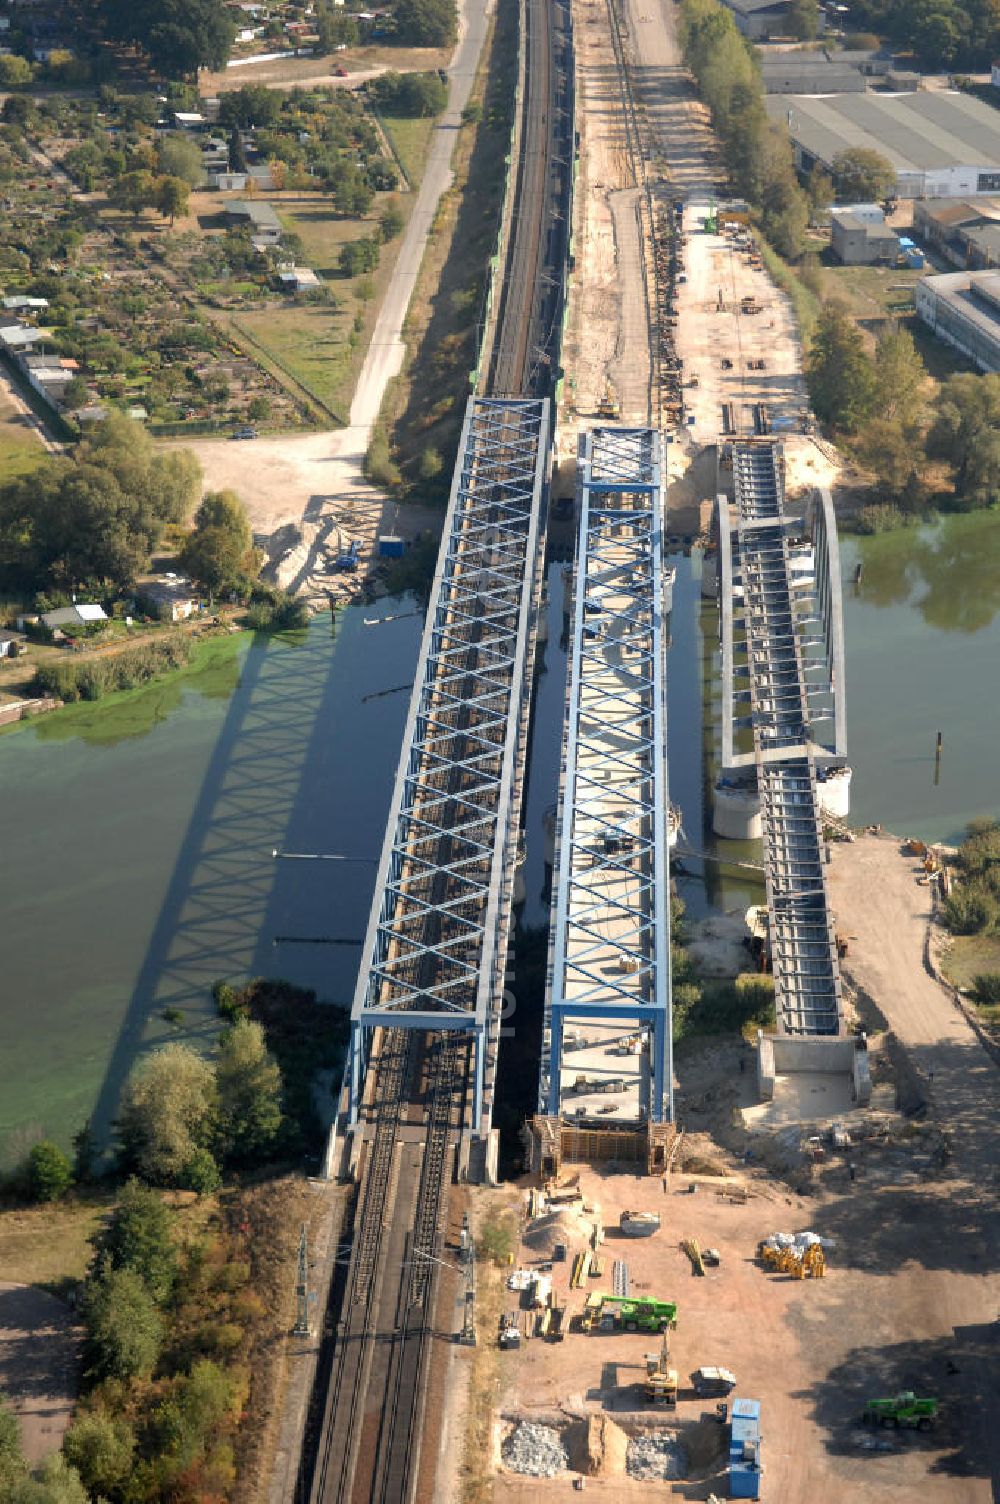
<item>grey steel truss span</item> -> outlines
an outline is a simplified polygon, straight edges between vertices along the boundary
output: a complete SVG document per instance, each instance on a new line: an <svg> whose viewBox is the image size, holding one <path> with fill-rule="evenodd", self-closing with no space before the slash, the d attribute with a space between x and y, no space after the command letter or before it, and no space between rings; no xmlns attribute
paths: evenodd
<svg viewBox="0 0 1000 1504"><path fill-rule="evenodd" d="M597 428L581 442L580 509L570 683L557 840L551 956L540 1094L541 1112L560 1113L560 1072L567 1019L632 1022L649 1037L648 1063L638 1110L655 1123L672 1118L671 993L669 954L669 881L662 472L659 433L649 428Z"/></svg>
<svg viewBox="0 0 1000 1504"><path fill-rule="evenodd" d="M817 794L817 760L832 768L844 763L843 646L836 529L828 494L811 511L812 569L795 576L789 534L792 524L784 512L781 444L771 441L733 444L736 527L732 530L728 502L720 496L717 509L722 620L723 724L723 770L726 775L749 763L755 767L761 808L778 1028L787 1035L839 1034L843 1027L840 974L826 888ZM755 748L751 754L734 752L734 725L750 724ZM734 617L739 613L747 662L735 667ZM815 721L833 722L832 745L823 746L816 738ZM750 716L738 721L733 706L740 698L749 702ZM746 689L735 691L736 675L745 676Z"/></svg>
<svg viewBox="0 0 1000 1504"><path fill-rule="evenodd" d="M548 448L549 405L545 400L472 398L468 406L404 740L352 1015L349 1069L350 1119L356 1121L373 1032L378 1027L427 1031L467 1030L474 1035L473 1128L482 1114L487 1052L495 1035L502 990L519 818L520 778L533 637L540 522Z"/></svg>

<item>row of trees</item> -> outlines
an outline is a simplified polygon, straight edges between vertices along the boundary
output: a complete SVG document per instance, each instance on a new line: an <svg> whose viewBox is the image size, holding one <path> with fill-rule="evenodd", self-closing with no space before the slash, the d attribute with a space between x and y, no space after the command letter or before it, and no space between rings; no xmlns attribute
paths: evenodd
<svg viewBox="0 0 1000 1504"><path fill-rule="evenodd" d="M140 426L121 414L110 414L77 449L75 459L55 457L30 476L0 486L0 585L19 592L94 590L98 594L127 590L148 564L166 526L184 521L190 514L201 488L201 470L195 457L187 451L154 452L153 441Z"/></svg>
<svg viewBox="0 0 1000 1504"><path fill-rule="evenodd" d="M826 208L831 202L854 203L884 199L894 191L896 176L892 165L880 153L864 148L849 148L833 159L832 176L817 168L804 190L798 179L790 137L785 125L768 117L757 50L737 29L732 12L713 0L681 0L681 36L685 59L711 112L728 167L739 192L759 211L764 233L780 255L796 261L805 251L805 236L811 213Z"/></svg>
<svg viewBox="0 0 1000 1504"><path fill-rule="evenodd" d="M809 199L798 182L788 130L768 118L756 50L737 28L732 12L713 0L681 0L680 33L685 60L694 75L708 108L738 192L760 211L764 232L781 255L796 258L802 254L810 210Z"/></svg>
<svg viewBox="0 0 1000 1504"><path fill-rule="evenodd" d="M1000 503L1000 375L953 374L941 386L930 404L926 369L909 331L894 329L882 335L871 354L862 331L840 303L826 303L817 322L807 356L806 371L812 407L821 421L850 440L860 460L875 473L877 498L908 511L922 510L927 504L926 460L938 460L949 466L956 504L963 509L982 508Z"/></svg>
<svg viewBox="0 0 1000 1504"><path fill-rule="evenodd" d="M987 69L1000 52L1000 7L995 0L852 0L851 21L858 26L889 38L905 49L912 49L920 60L933 69L952 68Z"/></svg>

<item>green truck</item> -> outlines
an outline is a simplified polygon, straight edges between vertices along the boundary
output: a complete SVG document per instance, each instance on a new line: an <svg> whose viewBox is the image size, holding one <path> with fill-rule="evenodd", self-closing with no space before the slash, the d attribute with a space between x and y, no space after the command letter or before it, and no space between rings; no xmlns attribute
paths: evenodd
<svg viewBox="0 0 1000 1504"><path fill-rule="evenodd" d="M676 1326L677 1314L677 1303L648 1298L624 1299L594 1292L588 1297L581 1326L585 1332L620 1330L628 1332L663 1332Z"/></svg>
<svg viewBox="0 0 1000 1504"><path fill-rule="evenodd" d="M939 1402L936 1398L917 1398L912 1391L906 1391L889 1398L870 1399L866 1402L862 1418L865 1424L912 1428L924 1431L930 1430L936 1422Z"/></svg>

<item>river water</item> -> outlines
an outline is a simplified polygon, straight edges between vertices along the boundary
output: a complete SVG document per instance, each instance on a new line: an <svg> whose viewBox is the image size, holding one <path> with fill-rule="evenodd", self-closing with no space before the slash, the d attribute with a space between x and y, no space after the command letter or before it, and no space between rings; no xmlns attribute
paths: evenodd
<svg viewBox="0 0 1000 1504"><path fill-rule="evenodd" d="M350 1001L419 646L421 619L410 604L386 601L315 619L307 633L214 646L198 671L96 707L77 707L0 738L5 863L3 985L0 995L0 1163L16 1156L26 1133L41 1130L64 1141L89 1117L105 1128L137 1052L173 1037L208 1045L220 1028L208 994L215 978L267 974L313 987L323 999ZM995 749L1000 731L1000 514L976 515L871 539L842 539L853 820L934 839L957 839L967 819L1000 811ZM709 827L718 730L718 631L715 607L700 597L700 554L672 556L677 571L668 662L668 739L671 797L682 808L685 846L720 859L760 861L759 845L715 842ZM549 911L542 815L556 801L565 690L563 566L548 569L548 640L540 661L528 791L524 922L544 925ZM693 917L763 901L755 873L687 854L676 881ZM272 850L360 857L351 863L271 857ZM934 784L934 736L945 732L940 781ZM164 1009L180 1009L181 1025L163 1019Z"/></svg>
<svg viewBox="0 0 1000 1504"><path fill-rule="evenodd" d="M108 704L75 708L0 738L6 878L0 1059L0 1157L16 1157L26 1131L41 1130L65 1142L91 1114L100 1130L112 1118L122 1082L140 1049L172 1038L207 1044L219 1030L209 991L215 978L272 974L315 989L326 1000L350 1001L360 953L355 942L364 934L419 643L420 615L370 627L364 621L411 611L413 605L387 601L315 619L306 633L227 643L198 671ZM352 863L272 858L273 851L336 853L365 860ZM180 1027L162 1018L164 1009L182 1010Z"/></svg>
<svg viewBox="0 0 1000 1504"><path fill-rule="evenodd" d="M956 842L970 818L1000 815L1000 570L1000 512L948 516L938 523L865 539L841 540L844 588L849 759L854 769L850 817L854 823L878 822L896 834ZM935 737L941 729L944 739L939 783L935 784ZM863 568L859 587L852 583L858 561Z"/></svg>

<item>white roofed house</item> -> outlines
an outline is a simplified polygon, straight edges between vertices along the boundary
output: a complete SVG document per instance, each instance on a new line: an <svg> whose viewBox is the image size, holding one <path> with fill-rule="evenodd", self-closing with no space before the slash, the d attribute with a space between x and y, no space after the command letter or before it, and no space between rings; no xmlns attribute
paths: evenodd
<svg viewBox="0 0 1000 1504"><path fill-rule="evenodd" d="M65 635L65 629L84 627L102 623L108 620L106 613L99 604L87 603L76 603L70 606L56 609L42 614L41 621L54 635L57 639Z"/></svg>

